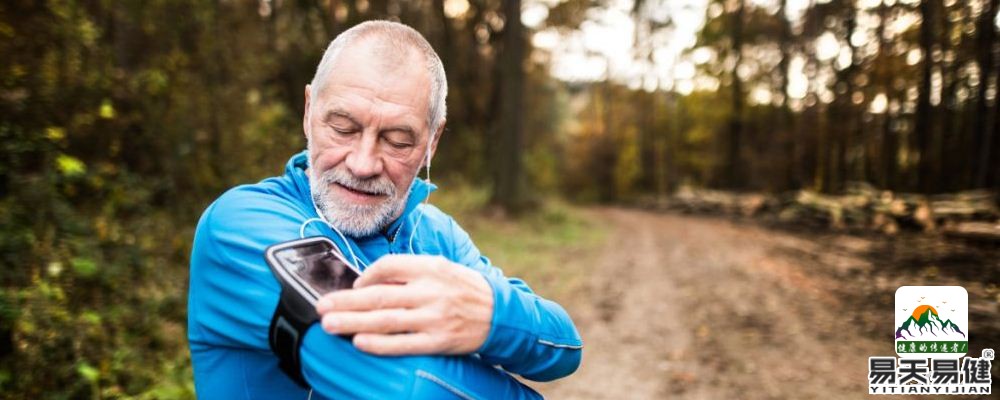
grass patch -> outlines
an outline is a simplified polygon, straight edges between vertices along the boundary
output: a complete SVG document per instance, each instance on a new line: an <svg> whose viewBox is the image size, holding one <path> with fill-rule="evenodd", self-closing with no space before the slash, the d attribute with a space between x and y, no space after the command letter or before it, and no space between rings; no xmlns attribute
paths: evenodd
<svg viewBox="0 0 1000 400"><path fill-rule="evenodd" d="M491 210L487 205L489 194L485 188L463 185L444 185L441 190L432 195L431 201L445 212L453 216L462 227L467 230L478 248L509 277L517 277L523 279L540 295L558 300L570 298L572 293L581 287L590 271L582 270L584 263L576 262L597 255L596 247L605 239L604 231L590 218L587 211L555 199L545 199L538 208L515 217L506 216Z"/></svg>

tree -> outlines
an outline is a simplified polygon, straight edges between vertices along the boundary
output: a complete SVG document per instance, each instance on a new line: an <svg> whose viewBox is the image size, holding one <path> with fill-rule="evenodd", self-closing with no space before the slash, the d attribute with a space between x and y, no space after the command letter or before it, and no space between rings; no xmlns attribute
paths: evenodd
<svg viewBox="0 0 1000 400"><path fill-rule="evenodd" d="M934 56L936 49L934 40L937 34L936 25L940 3L936 0L921 0L919 7L921 19L920 32L920 48L923 56L914 129L915 146L919 154L918 169L917 173L919 190L926 193L931 191L933 167L931 153L932 135L934 135L935 109L931 104L932 86L932 74L935 68Z"/></svg>
<svg viewBox="0 0 1000 400"><path fill-rule="evenodd" d="M995 80L991 83L990 72L998 69L996 57L997 35L994 21L1000 9L1000 0L991 0L983 2L983 8L976 24L976 60L981 78L978 87L976 99L976 108L973 131L975 142L980 144L979 154L975 155L975 185L981 187L987 187L991 184L990 180L992 173L991 161L995 162L997 154L993 152L994 143L999 139L995 136L997 132L990 126L992 122L1000 118L1000 109L995 106L991 113L989 105L988 93L992 84L993 91L997 91L1000 81ZM993 104L1000 104L994 93Z"/></svg>
<svg viewBox="0 0 1000 400"><path fill-rule="evenodd" d="M724 158L725 166L724 185L733 188L738 188L744 185L743 178L741 172L743 167L740 159L743 135L744 101L744 93L742 79L739 74L743 59L743 49L745 14L745 5L743 0L736 0L735 10L730 17L729 29L730 33L732 65L730 73L731 109L728 125L728 136L725 146L725 153Z"/></svg>
<svg viewBox="0 0 1000 400"><path fill-rule="evenodd" d="M502 47L498 56L499 70L499 105L496 123L493 133L496 146L492 153L494 178L493 202L508 211L516 212L524 206L522 153L523 115L524 53L525 42L520 16L521 4L520 0L503 0L503 9L505 17Z"/></svg>

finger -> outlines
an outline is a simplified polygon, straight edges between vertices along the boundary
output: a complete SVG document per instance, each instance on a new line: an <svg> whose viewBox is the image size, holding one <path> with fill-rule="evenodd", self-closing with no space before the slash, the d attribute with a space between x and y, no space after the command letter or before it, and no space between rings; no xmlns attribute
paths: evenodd
<svg viewBox="0 0 1000 400"><path fill-rule="evenodd" d="M382 310L359 312L334 312L324 315L321 321L322 328L329 334L381 333L398 333L419 331L426 328L432 319L421 311L400 309L386 309Z"/></svg>
<svg viewBox="0 0 1000 400"><path fill-rule="evenodd" d="M442 347L436 337L426 333L418 332L416 333L392 334L362 333L355 335L353 339L353 343L358 349L368 353L379 355L418 355L437 354L441 353Z"/></svg>
<svg viewBox="0 0 1000 400"><path fill-rule="evenodd" d="M434 258L427 256L403 255L392 254L381 257L364 271L361 275L354 283L355 288L363 287L381 283L406 283L418 276L427 273L432 262L434 262Z"/></svg>
<svg viewBox="0 0 1000 400"><path fill-rule="evenodd" d="M325 295L317 301L316 312L321 315L329 312L340 311L363 311L394 308L409 308L420 304L427 296L422 296L418 290L401 285L376 285L355 289L338 291Z"/></svg>

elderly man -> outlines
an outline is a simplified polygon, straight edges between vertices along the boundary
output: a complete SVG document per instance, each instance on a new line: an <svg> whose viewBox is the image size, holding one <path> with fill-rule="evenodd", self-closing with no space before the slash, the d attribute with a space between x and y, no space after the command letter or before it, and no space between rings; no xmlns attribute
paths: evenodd
<svg viewBox="0 0 1000 400"><path fill-rule="evenodd" d="M508 374L538 381L556 380L573 372L581 362L581 340L568 314L557 304L535 295L523 281L505 277L476 247L454 220L430 204L421 204L435 187L417 176L422 167L428 168L445 126L446 79L440 59L421 35L403 24L367 21L339 35L327 49L311 84L306 86L303 125L308 147L288 161L283 175L227 191L206 210L198 224L191 261L188 334L199 398L215 399L398 398L531 398L539 396ZM301 371L279 370L279 358L269 347L268 334L281 289L263 257L266 247L307 236L328 236L363 273L352 288L322 296L315 309L322 322L308 326L297 353Z"/></svg>

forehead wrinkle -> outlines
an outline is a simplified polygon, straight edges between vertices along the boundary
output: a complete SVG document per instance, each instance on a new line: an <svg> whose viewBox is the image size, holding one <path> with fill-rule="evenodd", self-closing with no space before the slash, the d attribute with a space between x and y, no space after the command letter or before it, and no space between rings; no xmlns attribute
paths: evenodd
<svg viewBox="0 0 1000 400"><path fill-rule="evenodd" d="M372 80L366 79L363 83L359 83L361 77L346 74L340 79L333 79L322 91L337 94L365 92L361 97L365 99L377 99L384 102L407 106L415 109L427 102L423 95L414 96L399 92L417 86L414 91L422 94L424 91L419 82L400 73L391 72L386 74L382 74L379 79Z"/></svg>
<svg viewBox="0 0 1000 400"><path fill-rule="evenodd" d="M330 90L329 99L326 103L328 107L327 116L339 112L352 121L360 125L373 125L379 127L379 131L388 129L384 125L390 128L404 127L415 133L422 128L424 123L423 112L419 111L417 106L397 103L385 98L381 95L373 93L371 97L348 90Z"/></svg>
<svg viewBox="0 0 1000 400"><path fill-rule="evenodd" d="M327 111L324 117L324 121L328 122L335 117L340 117L348 119L351 122L356 125L360 125L356 118L348 111L338 106L336 106L328 111Z"/></svg>

